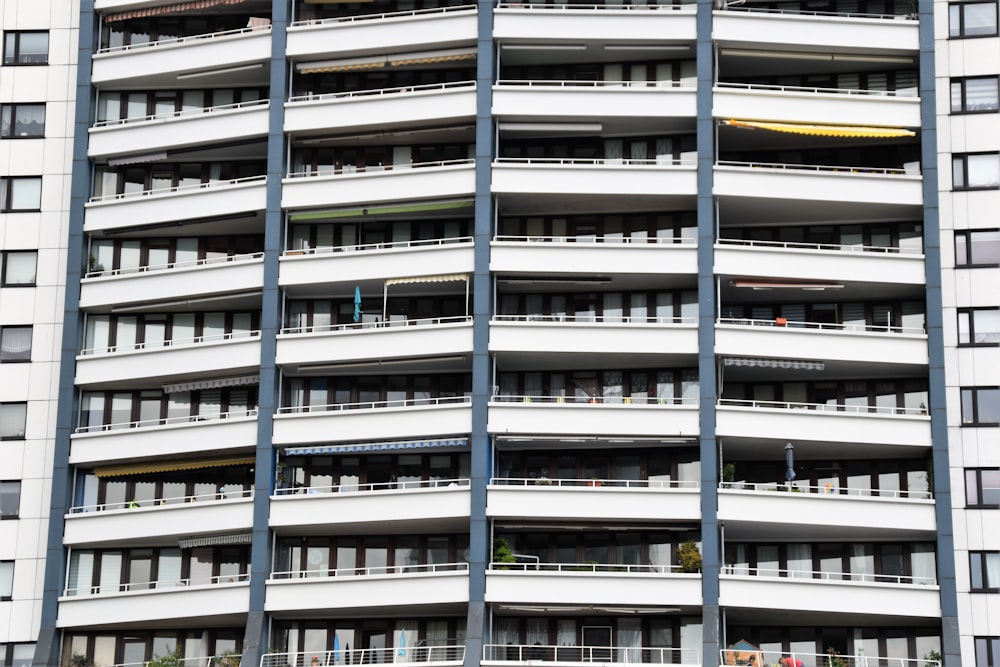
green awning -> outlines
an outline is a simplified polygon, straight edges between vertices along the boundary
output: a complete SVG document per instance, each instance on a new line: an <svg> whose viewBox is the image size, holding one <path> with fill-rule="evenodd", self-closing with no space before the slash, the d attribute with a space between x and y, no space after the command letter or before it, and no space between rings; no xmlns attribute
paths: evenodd
<svg viewBox="0 0 1000 667"><path fill-rule="evenodd" d="M291 222L300 222L330 220L370 216L380 216L444 211L449 210L471 209L474 204L473 200L457 200L453 201L413 203L357 208L339 209L293 213L289 216Z"/></svg>

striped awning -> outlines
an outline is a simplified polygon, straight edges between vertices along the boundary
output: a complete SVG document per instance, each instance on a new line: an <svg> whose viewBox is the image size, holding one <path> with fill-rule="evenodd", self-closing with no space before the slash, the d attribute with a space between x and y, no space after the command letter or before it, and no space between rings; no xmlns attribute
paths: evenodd
<svg viewBox="0 0 1000 667"><path fill-rule="evenodd" d="M385 287L392 285L403 284L433 283L465 281L469 280L467 274L444 274L440 275L422 276L401 278L389 279L385 280Z"/></svg>
<svg viewBox="0 0 1000 667"><path fill-rule="evenodd" d="M206 546L250 544L252 541L252 533L242 533L238 534L219 535L182 539L178 541L178 546L182 549Z"/></svg>
<svg viewBox="0 0 1000 667"><path fill-rule="evenodd" d="M474 60L477 54L475 48L469 49L459 49L439 50L406 54L392 55L388 56L389 65L397 67L421 64L433 64L445 62L449 62L469 60Z"/></svg>
<svg viewBox="0 0 1000 667"><path fill-rule="evenodd" d="M223 378L217 378L179 383L163 384L163 390L165 394L203 389L210 389L239 386L255 385L260 383L259 375L252 375Z"/></svg>
<svg viewBox="0 0 1000 667"><path fill-rule="evenodd" d="M384 68L387 64L387 60L385 56L379 56L367 58L358 58L322 61L296 64L296 68L299 73L305 74L329 72L349 71L353 71Z"/></svg>
<svg viewBox="0 0 1000 667"><path fill-rule="evenodd" d="M94 475L99 478L104 477L113 477L161 472L235 466L240 465L251 465L255 463L255 457L178 460L136 463L101 467L94 469Z"/></svg>
<svg viewBox="0 0 1000 667"><path fill-rule="evenodd" d="M405 53L358 58L343 59L296 63L296 70L300 73L305 74L327 72L351 71L384 68L385 66L400 67L424 64L434 64L453 61L474 60L476 56L476 49L455 49Z"/></svg>
<svg viewBox="0 0 1000 667"><path fill-rule="evenodd" d="M841 137L883 138L908 137L916 136L914 131L900 128L827 125L772 122L748 121L731 119L722 122L727 125L749 129L760 129L778 132L816 136Z"/></svg>
<svg viewBox="0 0 1000 667"><path fill-rule="evenodd" d="M474 204L473 200L454 200L446 201L401 204L390 205L303 212L290 214L289 217L292 222L299 222L313 220L324 220L359 217L410 214L472 208Z"/></svg>
<svg viewBox="0 0 1000 667"><path fill-rule="evenodd" d="M172 14L221 6L229 6L243 4L247 0L194 0L187 2L177 3L155 7L151 7L110 14L104 17L104 22L116 22L129 19Z"/></svg>
<svg viewBox="0 0 1000 667"><path fill-rule="evenodd" d="M820 361L781 359L757 358L735 357L724 357L724 366L741 367L775 368L782 369L807 370L825 370L825 363Z"/></svg>
<svg viewBox="0 0 1000 667"><path fill-rule="evenodd" d="M294 447L283 450L286 456L335 454L376 452L413 449L432 449L462 447L468 447L468 438L421 440L389 442L373 442L305 447Z"/></svg>

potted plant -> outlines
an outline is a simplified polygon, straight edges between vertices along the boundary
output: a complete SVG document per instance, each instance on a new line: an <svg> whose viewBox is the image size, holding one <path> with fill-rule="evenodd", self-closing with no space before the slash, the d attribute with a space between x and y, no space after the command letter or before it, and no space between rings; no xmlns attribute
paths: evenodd
<svg viewBox="0 0 1000 667"><path fill-rule="evenodd" d="M502 538L496 538L493 544L493 563L516 563L516 558L506 539ZM502 566L495 569L509 570L510 567Z"/></svg>
<svg viewBox="0 0 1000 667"><path fill-rule="evenodd" d="M723 465L722 470L722 481L726 484L732 484L735 480L736 467L734 463L730 462Z"/></svg>
<svg viewBox="0 0 1000 667"><path fill-rule="evenodd" d="M147 663L147 667L182 667L183 661L181 651L181 647L177 646L172 650L163 655L157 655Z"/></svg>
<svg viewBox="0 0 1000 667"><path fill-rule="evenodd" d="M936 667L940 666L942 659L942 654L935 650L931 650L924 655L923 658L927 667Z"/></svg>
<svg viewBox="0 0 1000 667"><path fill-rule="evenodd" d="M676 551L677 561L683 573L696 573L701 571L702 565L702 557L696 543L692 540L687 540L680 545Z"/></svg>

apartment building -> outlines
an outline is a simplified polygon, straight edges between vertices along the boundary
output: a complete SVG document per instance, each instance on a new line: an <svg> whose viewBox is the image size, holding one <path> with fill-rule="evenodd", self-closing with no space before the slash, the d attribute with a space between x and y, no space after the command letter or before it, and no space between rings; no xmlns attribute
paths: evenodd
<svg viewBox="0 0 1000 667"><path fill-rule="evenodd" d="M989 215L997 195L997 4L870 0L624 3L266 0L82 0L74 141L64 326L55 437L44 593L34 664L292 667L419 661L447 667L651 663L675 665L801 664L807 667L994 665L1000 660L995 523L997 459L996 228Z"/></svg>
<svg viewBox="0 0 1000 667"><path fill-rule="evenodd" d="M54 448L68 213L75 81L77 3L69 1L35 2L27 0L4 0L0 5L0 25L3 56L0 65L0 665L21 667L31 664L41 623L42 593Z"/></svg>

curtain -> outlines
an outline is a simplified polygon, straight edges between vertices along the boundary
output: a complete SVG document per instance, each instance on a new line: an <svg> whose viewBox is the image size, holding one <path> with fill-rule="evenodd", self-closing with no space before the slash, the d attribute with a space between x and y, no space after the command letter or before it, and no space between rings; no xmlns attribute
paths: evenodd
<svg viewBox="0 0 1000 667"><path fill-rule="evenodd" d="M634 618L624 618L618 620L618 661L626 663L638 663L642 662L641 650L642 640L640 619Z"/></svg>
<svg viewBox="0 0 1000 667"><path fill-rule="evenodd" d="M0 360L9 361L30 360L31 355L32 337L32 327L7 327L2 330L2 336L0 336Z"/></svg>

